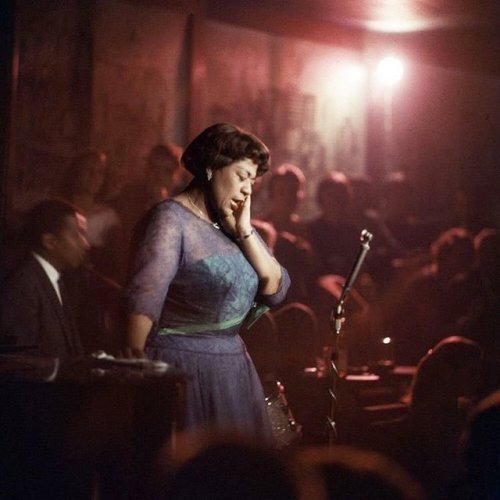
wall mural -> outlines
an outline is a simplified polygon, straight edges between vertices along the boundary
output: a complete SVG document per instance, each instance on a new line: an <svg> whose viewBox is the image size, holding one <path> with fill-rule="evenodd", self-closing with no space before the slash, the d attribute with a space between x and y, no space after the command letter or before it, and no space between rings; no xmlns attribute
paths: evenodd
<svg viewBox="0 0 500 500"><path fill-rule="evenodd" d="M187 14L158 7L140 7L111 0L98 3L95 24L93 87L93 143L108 152L111 161L123 182L138 177L149 149L159 142L181 142L186 116L187 60L185 51Z"/></svg>
<svg viewBox="0 0 500 500"><path fill-rule="evenodd" d="M74 2L69 1L63 4L45 3L35 6L21 2L16 5L17 12L19 68L15 101L13 109L14 137L15 142L12 169L9 174L10 211L22 212L33 203L53 192L69 160L75 154L83 135L82 128L86 118L80 110L87 97L79 84L79 73L73 61L80 60L81 66L85 66L85 33L81 32L80 20Z"/></svg>
<svg viewBox="0 0 500 500"><path fill-rule="evenodd" d="M92 21L93 58L82 65L81 33L81 7L72 1L59 8L40 6L36 12L21 11L22 27L20 41L20 74L16 120L18 143L13 192L18 206L22 208L53 191L69 161L81 147L91 146L100 148L107 152L116 176L116 187L139 178L147 151L156 143L170 141L184 146L188 139L184 136L188 117L187 89L189 83L187 13L155 6L140 7L117 0L97 2ZM303 205L304 216L315 210L313 195L317 179L327 171L338 169L350 173L362 173L364 151L363 88L352 86L350 94L345 93L339 75L346 62L356 63L355 53L288 38L281 38L258 32L207 21L205 33L206 75L204 95L206 115L199 120L206 125L219 121L230 121L247 128L263 138L272 150L274 165L290 161L302 168L308 180L308 196Z"/></svg>
<svg viewBox="0 0 500 500"><path fill-rule="evenodd" d="M307 177L307 196L302 205L302 216L312 216L316 209L314 195L317 182L327 171L340 170L348 174L364 174L365 129L365 90L362 72L354 85L349 72L360 67L358 56L353 52L292 39L277 38L270 35L210 21L206 31L206 48L207 80L206 91L207 113L206 124L218 121L230 121L247 128L263 138L271 149L274 166L288 161L300 167Z"/></svg>

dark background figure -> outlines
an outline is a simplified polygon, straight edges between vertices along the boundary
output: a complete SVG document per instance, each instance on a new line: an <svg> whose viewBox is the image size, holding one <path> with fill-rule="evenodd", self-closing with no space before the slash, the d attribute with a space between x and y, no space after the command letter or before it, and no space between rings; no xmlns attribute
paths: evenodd
<svg viewBox="0 0 500 500"><path fill-rule="evenodd" d="M360 249L360 239L361 229L357 226L352 210L352 192L349 180L345 174L338 172L325 175L317 186L316 195L316 201L320 211L319 216L307 222L307 235L312 248L315 261L315 278L314 286L309 289L309 297L306 303L313 309L318 321L322 345L331 345L332 339L329 317L332 308L341 294L337 294L352 268ZM366 261L362 272L369 272Z"/></svg>
<svg viewBox="0 0 500 500"><path fill-rule="evenodd" d="M377 286L382 290L393 276L394 271L392 264L394 259L401 258L406 255L406 250L398 239L392 233L382 217L381 209L382 205L379 186L375 184L368 175L349 176L352 193L352 209L353 219L359 230L366 229L375 236L370 245L370 251L366 257L366 265L370 270L370 275Z"/></svg>
<svg viewBox="0 0 500 500"><path fill-rule="evenodd" d="M365 228L370 232L375 233L380 215L380 198L377 190L371 178L366 175L358 175L356 176L349 176L349 181L352 193L352 210L353 216L359 226Z"/></svg>
<svg viewBox="0 0 500 500"><path fill-rule="evenodd" d="M454 500L493 500L498 498L500 493L500 390L496 390L481 400L474 409L470 417L464 441L464 453L465 475L464 480L458 483L455 493Z"/></svg>
<svg viewBox="0 0 500 500"><path fill-rule="evenodd" d="M180 436L179 443L174 453L176 459L163 498L171 500L220 500L238 498L242 500L259 500L263 499L286 500L293 500L301 498L308 498L315 500L322 497L300 497L299 492L306 489L298 481L299 477L290 460L273 449L251 441L239 435L221 435L211 432L204 435Z"/></svg>
<svg viewBox="0 0 500 500"><path fill-rule="evenodd" d="M473 270L475 255L472 235L464 228L452 228L442 233L431 246L430 251L432 262L419 268L415 274L398 291L399 298L387 313L386 320L387 334L395 339L396 361L401 364L416 364L421 356L441 339L458 331L461 318L467 314L472 298L477 296L478 288Z"/></svg>
<svg viewBox="0 0 500 500"><path fill-rule="evenodd" d="M273 316L276 326L276 333L278 348L276 352L278 378L284 386L287 399L294 416L302 427L302 443L318 443L323 439L327 410L326 401L323 396L325 390L324 386L315 382L314 376L322 377L321 363L318 359L321 355L321 341L318 330L318 322L313 309L303 303L293 302L289 302L273 311Z"/></svg>
<svg viewBox="0 0 500 500"><path fill-rule="evenodd" d="M499 229L485 228L476 235L474 242L477 257L474 271L475 277L478 281L478 289L471 297L470 306L460 323L460 330L465 336L477 341L484 351L484 386L482 390L483 396L500 387L500 233Z"/></svg>
<svg viewBox="0 0 500 500"><path fill-rule="evenodd" d="M350 446L338 445L333 447L319 446L312 446L297 451L296 458L304 474L307 470L316 474L317 480L324 488L326 499L335 500L351 500L355 499L372 500L424 500L424 493L418 482L396 462L388 457L376 452L357 449Z"/></svg>
<svg viewBox="0 0 500 500"><path fill-rule="evenodd" d="M327 175L319 182L316 193L316 201L320 211L320 215L307 223L308 238L318 260L319 274L333 274L347 277L350 271L359 249L360 230L355 223L352 212L352 193L348 178L340 172L335 172Z"/></svg>
<svg viewBox="0 0 500 500"><path fill-rule="evenodd" d="M112 202L123 223L127 241L131 238L135 226L148 210L160 202L171 196L178 194L188 184L191 177L180 165L181 148L173 143L159 144L152 147L145 160L145 165L138 181L124 186Z"/></svg>
<svg viewBox="0 0 500 500"><path fill-rule="evenodd" d="M26 348L28 353L35 353L51 357L69 358L83 355L82 343L77 329L76 304L72 303L70 294L65 293L66 287L61 277L64 272L79 268L84 261L89 247L86 237L85 219L75 206L60 200L47 200L38 204L27 214L24 229L27 252L26 257L2 285L1 310L1 333L3 342L16 346L20 349Z"/></svg>
<svg viewBox="0 0 500 500"><path fill-rule="evenodd" d="M298 213L297 212L304 197L305 193L305 177L300 168L292 164L287 163L279 166L272 173L267 183L268 195L268 205L266 214L262 219L273 224L273 225L278 232L286 231L294 235L304 235L304 225Z"/></svg>
<svg viewBox="0 0 500 500"><path fill-rule="evenodd" d="M387 177L380 186L381 214L383 222L394 239L394 243L399 245L407 254L425 250L440 232L440 228L426 222L419 212L426 208L417 204L415 193L415 187L409 179L401 172L395 172Z"/></svg>
<svg viewBox="0 0 500 500"><path fill-rule="evenodd" d="M60 191L60 195L78 207L86 217L88 227L87 233L90 246L89 261L97 272L119 283L123 283L125 275L125 244L122 223L118 214L105 199L104 189L107 172L107 158L104 153L96 150L87 150L76 156L68 167Z"/></svg>
<svg viewBox="0 0 500 500"><path fill-rule="evenodd" d="M391 457L403 466L421 483L426 492L427 498L439 500L449 497L450 492L463 475L463 471L460 452L462 435L466 428L469 414L478 399L481 382L481 365L482 351L478 344L472 340L457 336L451 336L441 341L422 358L417 366L409 396L409 410L407 414L395 420L377 422L368 429L370 433L365 435L358 445L372 448Z"/></svg>
<svg viewBox="0 0 500 500"><path fill-rule="evenodd" d="M288 163L281 165L271 173L267 186L268 194L266 211L263 220L273 225L276 232L276 240L273 246L275 256L289 272L291 279L291 286L286 299L290 302L309 302L310 294L314 288L314 280L316 276L316 262L311 246L306 238L306 226L299 216L298 211L305 192L305 177L302 171L297 166Z"/></svg>
<svg viewBox="0 0 500 500"><path fill-rule="evenodd" d="M276 389L276 382L280 380L279 376L280 358L280 351L275 322L273 316L270 312L266 312L251 326L244 325L241 331L241 336L252 359L263 386L265 395L267 396L273 394Z"/></svg>

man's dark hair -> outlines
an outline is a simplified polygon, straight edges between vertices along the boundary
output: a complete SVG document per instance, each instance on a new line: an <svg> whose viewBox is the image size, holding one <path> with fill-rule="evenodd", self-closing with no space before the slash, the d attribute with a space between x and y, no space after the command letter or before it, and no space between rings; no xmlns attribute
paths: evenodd
<svg viewBox="0 0 500 500"><path fill-rule="evenodd" d="M29 250L37 250L42 248L42 235L47 233L57 235L62 231L67 216L75 216L79 211L75 206L63 200L55 199L49 199L40 202L30 209L25 218L23 230L23 238Z"/></svg>

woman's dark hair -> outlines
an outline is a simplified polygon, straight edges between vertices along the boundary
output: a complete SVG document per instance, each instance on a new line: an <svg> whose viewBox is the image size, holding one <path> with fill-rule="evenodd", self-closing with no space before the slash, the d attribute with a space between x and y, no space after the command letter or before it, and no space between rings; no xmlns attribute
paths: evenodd
<svg viewBox="0 0 500 500"><path fill-rule="evenodd" d="M229 165L239 160L250 159L257 165L257 176L263 175L270 167L270 154L268 148L262 141L252 134L243 130L236 126L228 123L218 123L207 128L188 145L181 158L182 163L198 182L205 182L207 167L215 170Z"/></svg>

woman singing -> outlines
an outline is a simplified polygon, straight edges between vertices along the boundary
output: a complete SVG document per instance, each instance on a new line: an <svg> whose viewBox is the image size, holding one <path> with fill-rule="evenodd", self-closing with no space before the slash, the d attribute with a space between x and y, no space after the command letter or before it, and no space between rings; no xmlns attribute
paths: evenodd
<svg viewBox="0 0 500 500"><path fill-rule="evenodd" d="M144 222L126 294L128 310L127 348L130 354L167 362L190 376L186 390L186 427L191 428L206 424L222 429L234 429L266 439L271 437L271 427L267 416L262 388L253 364L239 335L240 326L264 306L274 306L283 300L290 284L288 273L279 265L251 224L251 198L253 185L257 177L262 175L269 169L269 150L257 137L230 124L223 123L209 127L193 140L182 155L181 162L194 178L182 193L159 204L149 212Z"/></svg>

